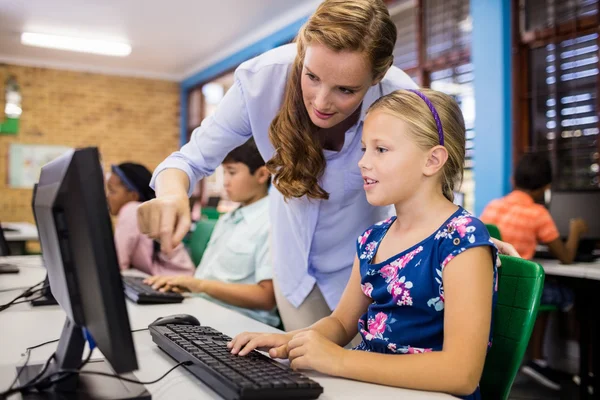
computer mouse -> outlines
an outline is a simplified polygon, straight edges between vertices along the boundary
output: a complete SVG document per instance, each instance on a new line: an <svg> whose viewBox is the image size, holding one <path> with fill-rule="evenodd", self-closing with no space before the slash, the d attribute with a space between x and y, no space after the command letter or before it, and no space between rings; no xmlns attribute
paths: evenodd
<svg viewBox="0 0 600 400"><path fill-rule="evenodd" d="M148 326L164 326L170 324L188 325L192 325L199 326L200 324L199 320L192 315L184 314L176 314L168 316L160 317L153 322Z"/></svg>

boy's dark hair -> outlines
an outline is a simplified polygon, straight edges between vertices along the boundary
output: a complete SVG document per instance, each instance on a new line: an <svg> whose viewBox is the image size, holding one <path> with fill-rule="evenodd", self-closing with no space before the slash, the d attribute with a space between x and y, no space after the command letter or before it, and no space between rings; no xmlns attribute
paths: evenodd
<svg viewBox="0 0 600 400"><path fill-rule="evenodd" d="M241 163L246 165L249 169L251 174L253 174L261 167L265 165L265 162L258 150L253 137L251 137L247 142L231 151L224 159L222 164L231 163Z"/></svg>
<svg viewBox="0 0 600 400"><path fill-rule="evenodd" d="M531 190L537 190L551 183L552 181L552 171L551 164L548 158L545 154L537 153L529 153L523 155L516 168L514 175L514 182L516 187L520 189Z"/></svg>

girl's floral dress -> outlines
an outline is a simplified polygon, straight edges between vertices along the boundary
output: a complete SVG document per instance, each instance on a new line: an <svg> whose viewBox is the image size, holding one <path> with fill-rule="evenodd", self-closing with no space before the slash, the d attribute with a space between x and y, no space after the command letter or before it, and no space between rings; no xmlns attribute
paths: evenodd
<svg viewBox="0 0 600 400"><path fill-rule="evenodd" d="M400 253L378 264L372 262L380 243L397 217L393 217L372 226L358 238L357 250L360 263L362 292L373 300L367 311L357 322L363 340L355 349L390 354L407 354L422 353L441 350L443 342L444 304L444 293L443 270L454 257L470 248L481 246L492 247L494 272L492 285L494 289L492 311L495 307L497 296L497 251L484 224L461 207L437 231L423 241ZM474 393L463 398L471 400L480 399L479 388ZM456 360L456 366L460 367L461 360ZM489 347L492 340L490 327Z"/></svg>

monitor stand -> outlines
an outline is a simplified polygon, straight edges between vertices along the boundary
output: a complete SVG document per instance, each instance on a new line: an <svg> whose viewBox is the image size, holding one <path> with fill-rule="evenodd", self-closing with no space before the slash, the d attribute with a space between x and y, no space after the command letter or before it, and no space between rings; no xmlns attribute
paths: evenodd
<svg viewBox="0 0 600 400"><path fill-rule="evenodd" d="M58 304L52 293L50 288L49 283L48 275L47 274L43 284L46 288L41 292L42 295L37 297L33 300L31 300L31 306L39 306L56 305Z"/></svg>
<svg viewBox="0 0 600 400"><path fill-rule="evenodd" d="M22 393L22 399L83 400L99 399L106 400L110 399L129 400L135 399L142 400L151 400L151 396L142 384L128 382L115 378L97 375L83 374L73 375L69 378L53 385L45 390ZM85 342L81 329L67 318L57 349L56 354L44 376L63 370L77 369L81 363ZM38 364L17 368L19 379L19 386L27 383L39 373L44 364ZM105 360L95 360L86 364L80 371L91 371L107 373L112 375L116 374ZM133 373L119 375L137 381Z"/></svg>

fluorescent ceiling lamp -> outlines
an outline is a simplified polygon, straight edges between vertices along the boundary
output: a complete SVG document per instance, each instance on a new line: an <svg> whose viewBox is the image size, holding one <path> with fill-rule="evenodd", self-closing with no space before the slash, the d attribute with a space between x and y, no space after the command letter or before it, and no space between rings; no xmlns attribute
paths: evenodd
<svg viewBox="0 0 600 400"><path fill-rule="evenodd" d="M116 56L128 56L131 52L131 46L125 43L102 41L104 40L93 40L64 36L24 32L21 37L21 43L26 45L72 51L105 55Z"/></svg>

